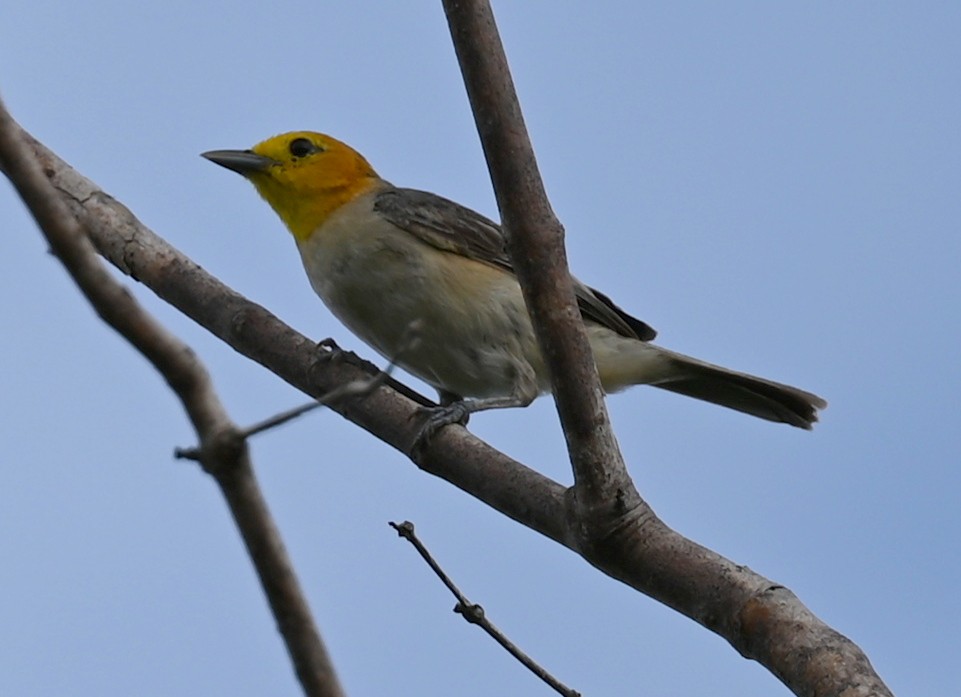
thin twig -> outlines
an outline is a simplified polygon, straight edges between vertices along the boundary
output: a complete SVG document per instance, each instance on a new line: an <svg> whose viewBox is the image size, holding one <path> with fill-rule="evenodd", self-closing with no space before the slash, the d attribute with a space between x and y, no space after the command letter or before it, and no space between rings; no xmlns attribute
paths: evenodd
<svg viewBox="0 0 961 697"><path fill-rule="evenodd" d="M106 271L80 222L67 209L60 193L51 185L30 149L25 146L21 130L0 102L0 157L5 173L14 184L59 259L101 317L149 360L167 381L184 406L200 439L204 469L213 475L227 501L257 571L305 694L311 697L343 697L344 694L281 539L255 477L245 445L214 390L210 376L193 351L142 308L132 295Z"/></svg>
<svg viewBox="0 0 961 697"><path fill-rule="evenodd" d="M413 523L406 521L402 523L389 522L390 526L396 530L399 536L409 541L425 561L458 601L454 608L454 612L462 615L467 623L478 625L515 658L538 677L560 694L566 697L580 697L580 693L566 686L555 678L520 649L489 621L481 605L470 602L457 586L443 570L416 535Z"/></svg>
<svg viewBox="0 0 961 697"><path fill-rule="evenodd" d="M245 441L253 436L281 425L318 408L334 404L345 398L356 398L369 395L388 380L398 365L398 362L405 352L416 346L420 339L417 333L419 329L418 323L412 323L405 332L401 348L382 370L370 376L348 382L332 389L315 400L282 412L237 431L237 437ZM200 461L203 451L201 447L176 448L174 454L176 458ZM326 340L318 345L334 345L332 340ZM339 354L335 353L323 360L332 360Z"/></svg>

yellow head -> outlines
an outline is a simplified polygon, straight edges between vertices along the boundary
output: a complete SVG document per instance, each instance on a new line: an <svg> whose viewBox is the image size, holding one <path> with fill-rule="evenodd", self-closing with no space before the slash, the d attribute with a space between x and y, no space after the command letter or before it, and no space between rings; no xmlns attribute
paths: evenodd
<svg viewBox="0 0 961 697"><path fill-rule="evenodd" d="M305 240L339 207L381 183L380 178L363 156L345 144L329 136L317 132L297 131L272 137L247 150L222 150L205 152L202 156L244 176L251 181L259 193L271 206L298 240Z"/></svg>

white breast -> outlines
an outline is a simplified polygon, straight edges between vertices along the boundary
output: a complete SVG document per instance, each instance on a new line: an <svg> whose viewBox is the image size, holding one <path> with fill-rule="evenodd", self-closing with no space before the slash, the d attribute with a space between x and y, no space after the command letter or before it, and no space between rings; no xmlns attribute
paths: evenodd
<svg viewBox="0 0 961 697"><path fill-rule="evenodd" d="M373 195L366 195L341 208L308 240L298 244L313 289L348 328L386 358L393 359L410 335L410 329L416 321L418 344L406 348L398 363L435 387L463 396L480 397L512 395L519 381L536 381L541 390L547 389L546 376L518 285L514 277L498 268L435 248L379 217L372 209Z"/></svg>

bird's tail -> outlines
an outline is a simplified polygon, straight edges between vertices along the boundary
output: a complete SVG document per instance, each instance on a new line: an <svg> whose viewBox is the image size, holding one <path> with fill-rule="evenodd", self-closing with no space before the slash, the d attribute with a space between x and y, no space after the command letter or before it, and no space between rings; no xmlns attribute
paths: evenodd
<svg viewBox="0 0 961 697"><path fill-rule="evenodd" d="M661 373L664 377L648 382L653 386L737 410L770 421L787 423L793 426L809 430L818 419L818 410L827 407L827 402L819 396L794 387L714 365L658 347L650 347L658 349L659 358L670 367Z"/></svg>

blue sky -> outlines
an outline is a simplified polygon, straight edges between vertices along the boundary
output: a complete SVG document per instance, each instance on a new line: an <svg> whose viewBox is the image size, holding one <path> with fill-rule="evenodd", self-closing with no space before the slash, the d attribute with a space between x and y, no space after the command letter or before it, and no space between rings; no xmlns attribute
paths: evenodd
<svg viewBox="0 0 961 697"><path fill-rule="evenodd" d="M948 694L955 683L947 670L960 644L961 437L959 431L961 160L961 7L956 3L611 3L499 3L495 8L548 192L564 225L574 273L658 329L664 346L815 391L831 402L818 428L807 434L643 387L613 397L609 404L623 451L642 493L670 526L794 590L815 613L863 647L896 694ZM247 146L292 128L327 131L359 148L387 180L440 193L496 217L496 206L439 3L251 3L169 2L161 6L9 0L0 27L0 94L23 125L201 265L302 332L372 354L340 327L310 291L289 235L245 182L197 157L202 150ZM0 693L14 695L297 694L294 678L251 568L215 488L193 465L171 460L172 449L193 442L182 411L153 370L95 317L50 255L13 191L0 186L2 325L0 515ZM330 412L314 414L252 442L258 473L349 694L550 694L534 678L451 612L452 600L386 521L410 519L452 576L520 646L584 695L788 694L776 679L698 625L597 573L579 558L427 475L372 437ZM302 396L130 282L136 295L204 358L234 419L245 424L300 402ZM544 398L528 409L474 417L473 432L561 482L571 479L552 403Z"/></svg>

